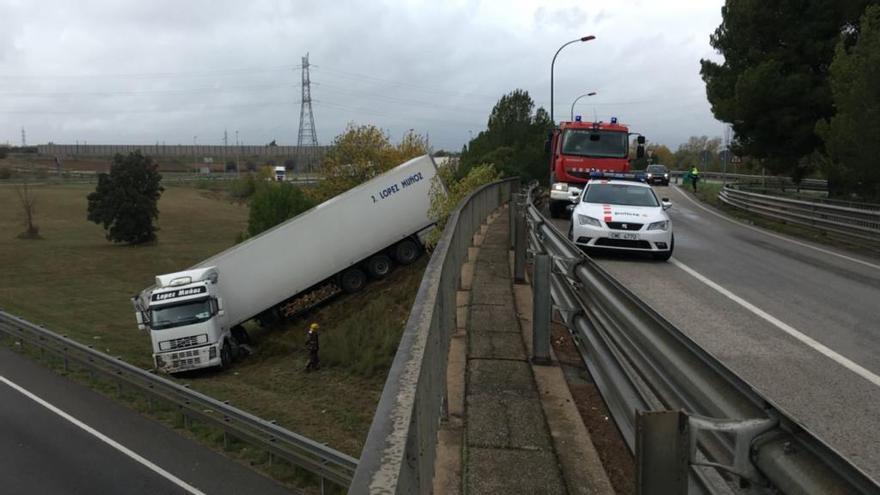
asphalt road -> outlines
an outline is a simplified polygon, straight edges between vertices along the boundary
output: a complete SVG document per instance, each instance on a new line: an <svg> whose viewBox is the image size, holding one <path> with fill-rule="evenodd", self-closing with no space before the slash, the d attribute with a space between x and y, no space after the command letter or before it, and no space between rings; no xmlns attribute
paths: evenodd
<svg viewBox="0 0 880 495"><path fill-rule="evenodd" d="M594 256L598 263L642 299L773 402L875 479L880 480L880 277L880 262L728 221L696 203L675 187L657 187L658 195L672 199L671 215L675 236L675 252L669 263L625 256ZM567 233L568 221L555 221L562 231Z"/></svg>
<svg viewBox="0 0 880 495"><path fill-rule="evenodd" d="M275 482L219 454L189 440L160 424L142 416L82 386L75 384L4 347L0 347L0 493L7 494L199 494L287 494L291 492Z"/></svg>

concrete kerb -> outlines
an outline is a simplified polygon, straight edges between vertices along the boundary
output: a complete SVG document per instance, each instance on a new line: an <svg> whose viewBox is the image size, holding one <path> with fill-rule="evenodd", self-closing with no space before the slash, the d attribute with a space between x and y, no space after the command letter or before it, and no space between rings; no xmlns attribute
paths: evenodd
<svg viewBox="0 0 880 495"><path fill-rule="evenodd" d="M538 389L540 399L549 428L558 460L560 464L568 494L591 494L614 495L614 490L570 392L562 369L551 346L550 351L551 365L540 365L530 364ZM514 284L515 306L528 356L532 356L532 304L533 300L531 284ZM513 273L513 260L511 255L511 273ZM527 283L529 279L527 272L526 277Z"/></svg>

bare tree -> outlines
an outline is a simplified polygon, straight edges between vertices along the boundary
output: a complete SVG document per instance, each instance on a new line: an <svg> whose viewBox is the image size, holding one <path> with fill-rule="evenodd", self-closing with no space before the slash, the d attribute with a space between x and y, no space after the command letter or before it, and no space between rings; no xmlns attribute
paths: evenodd
<svg viewBox="0 0 880 495"><path fill-rule="evenodd" d="M30 239L39 238L39 227L33 223L36 210L36 198L33 193L26 180L22 184L17 185L15 189L20 201L24 215L24 224L26 227L26 231L20 234L19 237Z"/></svg>

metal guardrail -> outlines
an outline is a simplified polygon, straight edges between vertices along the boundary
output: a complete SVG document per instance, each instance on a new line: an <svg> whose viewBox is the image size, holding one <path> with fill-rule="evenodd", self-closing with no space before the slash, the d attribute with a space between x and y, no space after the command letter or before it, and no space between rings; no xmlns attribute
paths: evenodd
<svg viewBox="0 0 880 495"><path fill-rule="evenodd" d="M176 406L183 415L185 426L192 418L224 431L224 442L228 439L227 435L255 446L319 477L322 484L325 480L347 488L355 471L358 460L315 441L290 431L266 420L139 368L0 310L0 336L7 335L24 346L29 345L59 356L67 369L71 362L92 373L96 372L114 381L120 386L125 385L146 395L151 404L156 399Z"/></svg>
<svg viewBox="0 0 880 495"><path fill-rule="evenodd" d="M796 190L827 191L827 180L821 179L801 179L800 183L795 183L790 177L728 173L721 172L699 171L700 178L719 181L736 181L742 183L759 184L763 187L769 189ZM670 177L679 179L686 175L687 171L670 171Z"/></svg>
<svg viewBox="0 0 880 495"><path fill-rule="evenodd" d="M508 179L485 186L475 191L462 201L451 215L426 269L374 417L349 494L383 493L392 494L431 493L438 431L441 419L446 416L446 369L451 336L455 332L456 292L459 286L461 268L466 259L474 234L486 218L509 198L516 179Z"/></svg>
<svg viewBox="0 0 880 495"><path fill-rule="evenodd" d="M880 486L829 446L806 430L798 421L760 395L753 388L634 295L584 254L533 205L530 197L525 207L532 252L550 254L554 262L550 286L553 301L577 342L585 362L630 450L639 458L637 486L640 494L693 493L730 493L735 485L735 492L799 494L805 493L880 494ZM658 428L652 411L669 411L677 417ZM681 461L681 477L669 472L670 463ZM685 422L679 422L680 411L685 412Z"/></svg>
<svg viewBox="0 0 880 495"><path fill-rule="evenodd" d="M819 202L793 199L750 191L738 184L724 186L717 197L727 205L786 222L811 227L826 232L831 232L840 236L865 240L880 241L880 205L875 209L857 208Z"/></svg>

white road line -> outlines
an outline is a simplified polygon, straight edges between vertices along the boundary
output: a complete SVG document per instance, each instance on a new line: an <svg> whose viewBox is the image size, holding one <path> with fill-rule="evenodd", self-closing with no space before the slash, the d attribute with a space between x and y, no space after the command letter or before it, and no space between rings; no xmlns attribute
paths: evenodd
<svg viewBox="0 0 880 495"><path fill-rule="evenodd" d="M865 379L875 385L880 387L880 377L817 341L776 318L726 289L672 257L670 262L705 284L781 330L791 336Z"/></svg>
<svg viewBox="0 0 880 495"><path fill-rule="evenodd" d="M0 380L7 385L54 413L90 434L156 473L170 481L181 488L194 495L205 495L203 492L181 480L170 473L122 445L63 411L1 375Z"/></svg>
<svg viewBox="0 0 880 495"><path fill-rule="evenodd" d="M880 265L875 264L856 258L848 256L802 242L749 225L712 210L712 209L701 204L680 190L680 186L676 185L673 187L684 197L696 206L718 217L740 226L766 235L775 238L824 253L831 255L870 267L875 269L880 270Z"/></svg>

